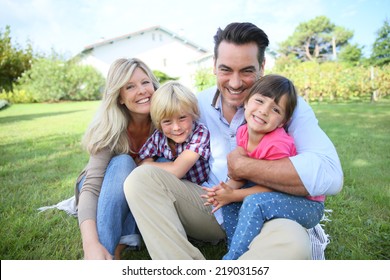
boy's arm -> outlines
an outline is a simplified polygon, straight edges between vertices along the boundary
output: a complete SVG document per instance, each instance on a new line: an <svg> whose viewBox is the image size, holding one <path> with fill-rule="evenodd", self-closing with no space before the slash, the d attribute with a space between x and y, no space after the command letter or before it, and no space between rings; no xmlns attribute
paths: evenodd
<svg viewBox="0 0 390 280"><path fill-rule="evenodd" d="M163 169L175 175L179 179L183 178L186 174L196 162L199 158L200 156L199 154L193 151L189 150L185 150L177 157L175 161L169 162L155 162L151 159L145 159L142 163L153 165Z"/></svg>

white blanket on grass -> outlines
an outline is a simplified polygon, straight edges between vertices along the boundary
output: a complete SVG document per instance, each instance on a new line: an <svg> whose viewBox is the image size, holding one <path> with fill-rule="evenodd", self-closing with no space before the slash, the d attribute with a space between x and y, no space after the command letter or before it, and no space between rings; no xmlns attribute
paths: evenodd
<svg viewBox="0 0 390 280"><path fill-rule="evenodd" d="M37 210L41 212L44 211L45 211L49 209L58 209L64 211L69 215L72 216L77 217L77 208L76 203L75 196L73 196L69 198L58 203L54 205L41 207Z"/></svg>

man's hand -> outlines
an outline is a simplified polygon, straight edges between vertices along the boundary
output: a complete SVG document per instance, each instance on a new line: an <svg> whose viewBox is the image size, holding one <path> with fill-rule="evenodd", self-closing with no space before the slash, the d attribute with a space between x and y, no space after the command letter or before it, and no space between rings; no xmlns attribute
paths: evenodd
<svg viewBox="0 0 390 280"><path fill-rule="evenodd" d="M240 175L240 168L243 168L244 166L241 161L243 158L247 158L248 156L245 150L241 147L238 147L235 149L227 155L228 176L230 178L238 181L242 179Z"/></svg>

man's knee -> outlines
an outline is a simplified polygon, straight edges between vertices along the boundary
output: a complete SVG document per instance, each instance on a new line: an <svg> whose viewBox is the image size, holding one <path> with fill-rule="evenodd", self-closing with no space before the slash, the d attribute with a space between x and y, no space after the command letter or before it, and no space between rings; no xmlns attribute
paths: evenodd
<svg viewBox="0 0 390 280"><path fill-rule="evenodd" d="M239 259L278 259L282 260L297 259L311 259L311 243L307 231L300 225L292 220L284 219L275 219L265 223L260 234L253 240L249 247L249 250Z"/></svg>

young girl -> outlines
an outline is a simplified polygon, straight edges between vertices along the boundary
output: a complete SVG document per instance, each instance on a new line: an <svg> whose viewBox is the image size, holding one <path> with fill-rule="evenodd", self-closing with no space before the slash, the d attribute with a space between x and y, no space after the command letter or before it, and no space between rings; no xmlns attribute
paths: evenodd
<svg viewBox="0 0 390 280"><path fill-rule="evenodd" d="M236 181L229 178L227 182L206 190L208 194L202 197L209 199L206 203L215 205L213 212L222 207L225 228L228 241L228 253L222 258L228 260L237 259L248 250L249 245L255 236L259 234L265 221L275 218L286 218L294 220L307 228L313 227L319 222L323 215L325 197L299 197L273 191L273 190L250 182ZM237 144L246 150L249 157L261 159L273 160L296 155L296 149L292 138L286 132L283 127L290 119L297 103L297 97L295 88L292 82L284 77L276 75L267 75L257 81L252 87L247 98L244 103L246 124L240 127L237 132Z"/></svg>
<svg viewBox="0 0 390 280"><path fill-rule="evenodd" d="M198 122L199 116L199 110L196 96L187 88L177 82L167 82L156 91L153 96L150 110L152 121L157 129L146 142L139 152L139 156L142 161L141 164L150 164L155 165L177 176L179 179L183 178L197 184L201 184L207 179L209 170L208 160L210 156L210 137L209 132L205 126Z"/></svg>

